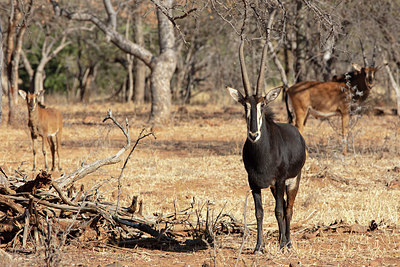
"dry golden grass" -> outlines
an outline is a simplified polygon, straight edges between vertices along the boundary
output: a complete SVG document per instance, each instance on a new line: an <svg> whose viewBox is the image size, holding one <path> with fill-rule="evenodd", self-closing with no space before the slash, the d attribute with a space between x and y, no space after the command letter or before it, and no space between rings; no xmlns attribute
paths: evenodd
<svg viewBox="0 0 400 267"><path fill-rule="evenodd" d="M341 138L328 122L310 118L304 132L309 152L296 202L292 226L294 247L290 253L280 253L277 243L277 226L274 214L274 200L268 189L263 191L264 216L265 254L260 256L250 254L255 245L255 235L252 230L239 260L239 266L261 266L297 264L308 265L396 265L400 256L400 217L400 186L393 182L400 181L400 118L390 115L379 117L365 115L358 120L352 131L353 135L350 146L354 150L344 157L341 152ZM157 139L149 137L141 142L134 152L122 179L122 205L129 206L132 196L137 195L143 200L143 215L151 216L155 213L170 213L188 207L194 199L199 207L210 200L214 213L220 212L225 205L224 211L242 222L245 196L248 190L247 177L241 159L241 151L245 136L245 124L240 106L233 104L228 106L198 106L174 107L171 123L165 127L153 129ZM98 103L87 105L70 105L60 101L56 106L64 115L64 127L62 149L63 171L69 174L81 165L114 154L124 145L124 138L119 130L109 122L101 123L108 109L112 108L114 116L121 122L128 117L130 124L130 133L133 141L145 125L150 107L115 103ZM219 236L214 248L189 252L164 251L141 248L127 249L107 248L88 251L67 247L63 254L63 264L100 265L116 261L125 265L176 265L180 266L209 264L234 266L243 237L236 235ZM32 178L32 155L28 130L26 126L26 108L21 106L21 124L16 128L8 128L3 120L0 130L0 165L10 174L19 169ZM84 184L86 189L101 185L99 189L106 200L115 202L118 194L116 181L123 163L105 167L81 180L77 185ZM332 224L351 226L356 225L368 228L372 220L378 223L378 230L349 233L332 231ZM246 216L250 229L255 229L253 200L249 197ZM285 121L286 113L281 102L277 101L273 106L278 120ZM30 264L40 258L18 255L18 262ZM38 167L43 166L43 155L38 155ZM53 177L58 177L60 173L54 172Z"/></svg>

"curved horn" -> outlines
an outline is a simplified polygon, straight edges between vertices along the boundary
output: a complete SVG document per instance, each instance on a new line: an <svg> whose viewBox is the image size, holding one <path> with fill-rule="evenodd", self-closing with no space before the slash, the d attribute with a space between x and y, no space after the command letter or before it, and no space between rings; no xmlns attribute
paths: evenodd
<svg viewBox="0 0 400 267"><path fill-rule="evenodd" d="M251 92L251 88L248 76L244 58L243 48L244 42L243 38L242 37L241 42L239 48L239 59L241 67L242 78L245 94L247 98Z"/></svg>
<svg viewBox="0 0 400 267"><path fill-rule="evenodd" d="M267 52L267 44L268 40L266 40L266 41L263 48L262 54L260 67L259 76L257 81L256 94L257 97L261 97L262 95L264 83L265 64Z"/></svg>
<svg viewBox="0 0 400 267"><path fill-rule="evenodd" d="M368 63L364 52L364 48L361 40L360 38L359 40L361 47L364 64L364 67L367 67L368 65Z"/></svg>
<svg viewBox="0 0 400 267"><path fill-rule="evenodd" d="M371 62L371 67L374 67L375 66L375 62L376 50L376 42L375 40L374 45L373 52Z"/></svg>

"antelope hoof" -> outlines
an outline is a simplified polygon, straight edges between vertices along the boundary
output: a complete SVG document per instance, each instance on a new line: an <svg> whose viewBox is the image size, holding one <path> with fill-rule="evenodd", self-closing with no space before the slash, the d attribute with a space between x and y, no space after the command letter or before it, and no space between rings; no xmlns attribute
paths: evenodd
<svg viewBox="0 0 400 267"><path fill-rule="evenodd" d="M283 253L285 253L285 249L286 247L286 252L290 252L292 247L291 241L285 243L281 243L280 246L280 251Z"/></svg>
<svg viewBox="0 0 400 267"><path fill-rule="evenodd" d="M263 249L261 248L256 248L253 252L253 254L258 255L262 255L263 253Z"/></svg>

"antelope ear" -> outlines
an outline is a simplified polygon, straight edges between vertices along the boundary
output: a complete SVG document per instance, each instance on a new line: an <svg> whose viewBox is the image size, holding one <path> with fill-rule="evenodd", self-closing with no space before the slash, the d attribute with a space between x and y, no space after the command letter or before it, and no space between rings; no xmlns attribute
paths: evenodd
<svg viewBox="0 0 400 267"><path fill-rule="evenodd" d="M42 90L38 92L37 96L40 97L43 95L44 95L45 91L46 90Z"/></svg>
<svg viewBox="0 0 400 267"><path fill-rule="evenodd" d="M353 63L352 66L356 71L361 71L361 66L355 63Z"/></svg>
<svg viewBox="0 0 400 267"><path fill-rule="evenodd" d="M26 100L27 93L26 92L22 90L18 90L19 95L25 100Z"/></svg>
<svg viewBox="0 0 400 267"><path fill-rule="evenodd" d="M388 65L387 61L386 63L382 64L375 68L375 72L379 71L381 68L386 66L387 65Z"/></svg>
<svg viewBox="0 0 400 267"><path fill-rule="evenodd" d="M276 88L275 88L271 90L266 94L265 98L265 102L268 103L276 99L278 96L280 92L282 87L281 86Z"/></svg>
<svg viewBox="0 0 400 267"><path fill-rule="evenodd" d="M236 89L229 87L227 87L228 90L231 96L235 101L240 103L243 104L244 102L244 96Z"/></svg>

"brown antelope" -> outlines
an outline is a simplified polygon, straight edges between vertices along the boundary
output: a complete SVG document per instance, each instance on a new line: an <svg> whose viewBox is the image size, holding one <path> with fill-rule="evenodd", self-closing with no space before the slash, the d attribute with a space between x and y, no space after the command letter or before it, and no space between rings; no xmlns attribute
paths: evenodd
<svg viewBox="0 0 400 267"><path fill-rule="evenodd" d="M289 97L296 117L295 124L302 134L308 117L311 113L315 118L324 117L328 117L336 115L340 115L342 119L342 133L345 144L343 151L345 155L347 152L347 142L346 140L349 129L350 112L353 104L355 103L359 104L366 100L374 84L375 78L375 74L382 66L374 67L375 48L372 58L372 64L369 65L364 55L364 51L362 47L364 63L364 68L356 64L353 64L354 71L350 72L338 77L334 77L332 81L327 82L309 81L305 81L297 83L287 89L287 93L285 99L289 122L291 124L293 119L289 109L288 98Z"/></svg>
<svg viewBox="0 0 400 267"><path fill-rule="evenodd" d="M19 90L19 94L26 100L28 108L28 124L31 134L33 154L34 158L33 163L33 170L36 170L36 145L35 147L36 139L40 136L42 139L42 150L44 155L45 167L46 171L48 168L46 153L46 141L50 147L52 158L52 171L55 167L55 152L57 152L58 162L58 169L61 170L60 149L63 123L62 122L62 116L58 110L51 108L45 108L38 103L38 98L43 91L38 94L22 91L24 90Z"/></svg>
<svg viewBox="0 0 400 267"><path fill-rule="evenodd" d="M261 253L263 249L263 211L261 195L261 189L270 187L276 202L275 209L275 215L278 223L279 233L280 248L291 247L290 230L290 224L293 212L293 207L299 186L301 175L301 171L306 159L305 142L298 130L291 124L274 122L274 116L268 105L272 101L279 95L281 87L273 89L266 94L266 96L262 96L264 80L264 73L267 45L264 46L258 80L254 95L252 94L249 80L244 60L243 49L243 39L239 48L239 58L245 95L243 96L238 90L228 87L229 92L234 100L238 102L244 106L247 123L247 139L243 148L243 160L245 168L248 174L248 180L254 200L255 206L255 214L257 222L257 242L254 253ZM284 196L286 193L286 201Z"/></svg>

